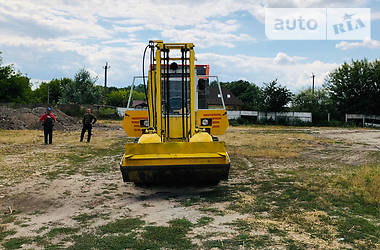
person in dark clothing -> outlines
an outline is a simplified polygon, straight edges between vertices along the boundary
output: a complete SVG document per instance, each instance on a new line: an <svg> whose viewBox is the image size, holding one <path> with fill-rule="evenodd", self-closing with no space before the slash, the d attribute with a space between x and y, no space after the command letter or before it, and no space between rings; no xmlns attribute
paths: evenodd
<svg viewBox="0 0 380 250"><path fill-rule="evenodd" d="M44 140L45 144L48 144L48 137L49 139L49 144L52 144L53 131L53 127L56 121L55 117L54 116L51 111L51 107L47 107L46 113L42 115L40 119L40 123L43 125L44 131Z"/></svg>
<svg viewBox="0 0 380 250"><path fill-rule="evenodd" d="M84 135L87 129L88 132L87 141L88 142L90 142L91 136L92 126L97 120L97 118L91 113L91 109L88 108L86 113L84 116L82 121L83 125L81 134L80 141L81 142L83 141Z"/></svg>

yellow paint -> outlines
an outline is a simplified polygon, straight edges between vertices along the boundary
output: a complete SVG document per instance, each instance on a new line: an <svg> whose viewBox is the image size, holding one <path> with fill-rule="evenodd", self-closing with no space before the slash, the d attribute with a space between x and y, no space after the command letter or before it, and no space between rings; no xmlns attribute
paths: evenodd
<svg viewBox="0 0 380 250"><path fill-rule="evenodd" d="M155 133L151 134L144 134L139 138L138 143L161 143L161 139L160 136L159 136Z"/></svg>
<svg viewBox="0 0 380 250"><path fill-rule="evenodd" d="M180 116L172 116L169 118L170 124L169 132L170 134L170 138L182 138L183 134L182 127L182 117ZM188 127L190 127L190 119L188 119ZM186 120L185 118L185 122L186 124ZM185 126L186 128L186 125Z"/></svg>
<svg viewBox="0 0 380 250"><path fill-rule="evenodd" d="M229 157L226 151L224 142L168 142L166 143L144 143L126 144L125 149L125 153L122 162L122 166L141 166L182 165L191 164L189 165L208 164L214 165L217 164L229 164Z"/></svg>
<svg viewBox="0 0 380 250"><path fill-rule="evenodd" d="M191 96L190 101L190 108L191 116L190 114L191 120L191 125L190 132L191 130L190 137L192 137L195 133L195 123L196 125L195 118L195 102L194 98L195 94L195 78L194 80L195 71L194 58L195 58L193 49L191 49L190 52L190 92Z"/></svg>
<svg viewBox="0 0 380 250"><path fill-rule="evenodd" d="M213 142L211 135L219 135L224 134L228 126L228 120L225 110L201 110L195 111L195 62L194 45L191 43L164 43L160 40L155 42L155 68L151 67L148 74L148 99L149 115L147 110L129 110L125 112L123 123L123 127L128 136L133 137L140 137L138 143L129 143L125 145L125 153L121 162L121 167L128 169L128 181L141 182L141 174L148 178L152 174L149 169L153 167L168 166L173 166L173 174L177 166L205 166L205 171L211 171L211 176L216 173L212 171L220 171L227 174L230 161L225 147L224 142ZM163 66L167 62L161 62L161 55L163 49L176 50L187 50L190 79L189 85L190 87L190 97L189 116L185 125L188 129L183 137L183 128L181 110L179 115L169 115L169 135L166 126L165 117L162 113L162 99L161 92L162 86L161 71ZM208 127L201 127L200 118L207 118L212 119L212 124ZM148 128L143 126L143 120L147 120L150 116ZM210 134L206 132L199 132L199 128L209 128ZM138 167L132 168L129 172L128 167ZM157 117L156 122L152 121Z"/></svg>
<svg viewBox="0 0 380 250"><path fill-rule="evenodd" d="M229 125L227 114L226 110L220 109L216 110L198 110L197 113L197 123L199 128L210 128L210 134L213 135L223 135L227 129ZM202 126L201 123L201 119L203 119L204 118L211 118L212 120L212 124L207 126Z"/></svg>
<svg viewBox="0 0 380 250"><path fill-rule="evenodd" d="M140 137L142 134L142 129L145 129L140 126L140 121L143 120L148 120L148 111L146 110L126 110L124 116L123 121L122 123L124 131L126 132L127 136L132 137Z"/></svg>
<svg viewBox="0 0 380 250"><path fill-rule="evenodd" d="M190 142L211 142L213 141L211 136L209 136L211 135L205 132L198 132L200 133L196 133L193 137L190 138Z"/></svg>

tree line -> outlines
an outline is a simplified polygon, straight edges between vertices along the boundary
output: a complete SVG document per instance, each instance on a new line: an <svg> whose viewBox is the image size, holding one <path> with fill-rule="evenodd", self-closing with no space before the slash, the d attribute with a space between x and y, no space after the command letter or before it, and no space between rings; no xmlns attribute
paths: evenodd
<svg viewBox="0 0 380 250"><path fill-rule="evenodd" d="M353 60L349 63L345 62L326 77L325 82L321 88L318 88L314 91L310 88L302 90L295 94L285 87L280 85L277 80L268 83L264 83L262 87L250 82L241 80L237 81L221 83L221 85L227 88L244 103L244 109L272 112L291 111L311 112L313 115L313 122L317 122L327 120L328 113L337 120L343 120L346 113L359 114L380 115L380 60L370 61L366 59L360 60Z"/></svg>
<svg viewBox="0 0 380 250"><path fill-rule="evenodd" d="M254 83L242 80L229 82L221 82L222 86L228 89L242 101L244 110L255 110L271 112L292 111L298 111L313 112L313 121L326 120L327 112L342 119L345 113L355 113L380 115L380 60L370 61L364 59L360 60L353 60L349 63L345 62L327 76L324 85L313 92L311 88L306 89L294 94L286 87L281 85L277 79L264 84L260 87ZM0 103L10 102L21 103L48 103L48 91L49 93L49 103L54 104L64 103L85 104L104 104L113 106L126 107L131 87L122 88L110 87L106 89L106 96L103 87L95 84L97 79L92 77L86 69L81 69L71 78L54 79L48 82L42 82L37 89L32 90L32 85L29 78L16 70L13 65L3 65L0 51ZM134 100L145 100L144 88L141 83L134 88L133 95Z"/></svg>
<svg viewBox="0 0 380 250"><path fill-rule="evenodd" d="M36 89L32 90L32 84L29 78L20 72L16 71L13 65L2 65L1 51L0 53L0 103L18 103L27 104L31 103L48 104L61 104L65 103L82 104L103 104L122 107L126 106L130 91L130 87L120 88L110 87L106 89L106 94L104 97L104 87L96 85L97 78L92 77L87 69L81 69L75 74L73 78L68 78L54 79L48 82L42 82ZM133 92L133 99L138 100L144 100L145 97L143 84L136 86Z"/></svg>

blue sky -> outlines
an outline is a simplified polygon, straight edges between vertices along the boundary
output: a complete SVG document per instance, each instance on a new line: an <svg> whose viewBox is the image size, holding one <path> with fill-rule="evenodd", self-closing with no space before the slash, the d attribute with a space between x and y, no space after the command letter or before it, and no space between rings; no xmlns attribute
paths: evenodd
<svg viewBox="0 0 380 250"><path fill-rule="evenodd" d="M108 77L108 86L123 87L129 85L134 75L141 75L142 52L149 40L158 39L170 42L194 42L199 64L210 64L211 74L218 75L221 82L242 79L261 84L275 79L295 92L310 86L312 73L316 74L316 85L321 87L327 74L345 61L365 58L378 59L380 54L380 0L355 0L351 1L337 0L283 0L237 1L229 0L211 1L137 0L88 0L84 1L64 0L0 0L0 49L5 64L14 64L17 69L28 76L36 86L42 81L48 81L54 78L73 77L80 68L85 68L98 78L97 84L102 85L104 80L104 67L106 60L111 66ZM360 41L269 40L265 34L265 7L270 8L371 8L371 38Z"/></svg>

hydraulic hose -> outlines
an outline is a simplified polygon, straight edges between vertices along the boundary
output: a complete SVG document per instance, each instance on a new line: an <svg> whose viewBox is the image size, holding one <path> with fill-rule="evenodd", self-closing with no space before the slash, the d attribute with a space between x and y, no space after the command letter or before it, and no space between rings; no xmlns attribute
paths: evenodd
<svg viewBox="0 0 380 250"><path fill-rule="evenodd" d="M148 105L147 106L148 112L149 126L150 128L150 121L151 123L150 114L149 102L148 98L147 89L145 81L145 69L144 71L145 65L145 58L146 50L148 49L149 45L147 45L144 50L142 64L142 70L143 80L145 96Z"/></svg>

